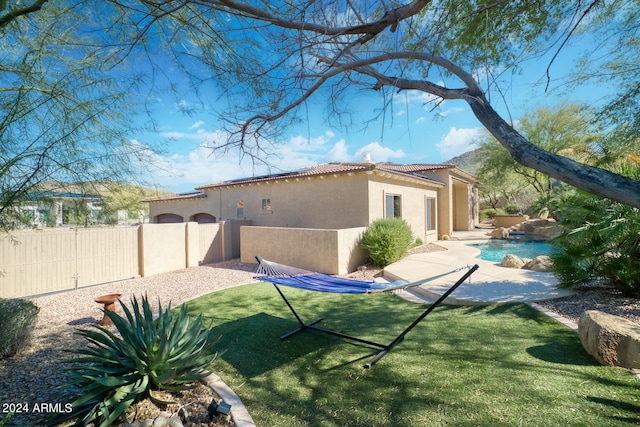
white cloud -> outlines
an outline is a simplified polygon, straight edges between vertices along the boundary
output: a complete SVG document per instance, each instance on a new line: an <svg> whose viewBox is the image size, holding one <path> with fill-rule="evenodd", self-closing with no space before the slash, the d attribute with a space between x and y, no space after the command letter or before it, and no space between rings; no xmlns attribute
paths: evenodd
<svg viewBox="0 0 640 427"><path fill-rule="evenodd" d="M403 91L404 97L400 96L396 98L399 102L408 104L413 103L418 103L422 105L431 104L441 101L441 98L431 94L422 91L414 90L406 90L408 91Z"/></svg>
<svg viewBox="0 0 640 427"><path fill-rule="evenodd" d="M181 139L188 138L189 136L190 135L182 132L171 131L167 131L169 132L161 132L160 134L163 138L172 139Z"/></svg>
<svg viewBox="0 0 640 427"><path fill-rule="evenodd" d="M442 158L447 159L457 156L467 151L477 148L477 141L479 137L483 135L484 129L480 127L476 128L466 128L460 129L452 127L446 135L441 139L440 143L436 144L436 147Z"/></svg>
<svg viewBox="0 0 640 427"><path fill-rule="evenodd" d="M424 118L426 117L422 116L420 117L416 120L416 124L420 124L424 123L426 119Z"/></svg>
<svg viewBox="0 0 640 427"><path fill-rule="evenodd" d="M364 155L368 153L374 162L390 161L407 157L402 149L395 150L381 145L376 141L361 147L354 153L350 153L349 146L343 138L334 142L335 135L333 131L328 130L317 136L295 136L284 142L276 143L263 140L263 147L269 147L273 156L267 160L271 168L264 165L254 165L248 155L243 160L238 150L232 148L222 156L214 156L211 147L219 147L228 141L228 134L221 130L209 131L204 128L205 124L191 125L192 132L166 132L161 135L176 140L175 153L163 156L154 153L149 156L149 164L140 164L140 170L153 177L156 184L170 191L179 192L193 191L194 187L221 181L280 171L290 171L332 161L361 161ZM189 142L193 142L192 149L187 148Z"/></svg>
<svg viewBox="0 0 640 427"><path fill-rule="evenodd" d="M450 116L450 115L460 113L465 111L465 109L461 107L453 107L446 110L438 112L438 117L443 118Z"/></svg>
<svg viewBox="0 0 640 427"><path fill-rule="evenodd" d="M384 162L389 161L393 159L398 159L402 158L406 156L402 149L394 150L390 148L381 146L378 142L373 142L362 147L355 153L356 161L361 160L365 154L369 154L373 162Z"/></svg>
<svg viewBox="0 0 640 427"><path fill-rule="evenodd" d="M205 122L201 120L196 122L189 128L193 129L196 129L204 125L205 123Z"/></svg>
<svg viewBox="0 0 640 427"><path fill-rule="evenodd" d="M343 161L347 161L352 160L348 153L348 147L344 139L342 139L336 143L328 153L327 152L329 161L338 162Z"/></svg>

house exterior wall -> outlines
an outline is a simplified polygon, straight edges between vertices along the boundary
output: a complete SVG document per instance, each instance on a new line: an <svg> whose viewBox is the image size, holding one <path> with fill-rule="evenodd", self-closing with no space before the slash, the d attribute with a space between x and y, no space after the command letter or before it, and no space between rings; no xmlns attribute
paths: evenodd
<svg viewBox="0 0 640 427"><path fill-rule="evenodd" d="M437 204L438 218L438 224L437 228L440 239L444 235L451 235L454 230L463 231L472 230L479 221L477 201L478 200L473 182L465 177L463 174L456 174L448 169L444 169L425 172L424 175L434 180L444 183L444 187L438 190L438 200Z"/></svg>
<svg viewBox="0 0 640 427"><path fill-rule="evenodd" d="M215 216L218 220L239 219L237 209L238 200L243 202L241 218L250 220L257 226L334 229L355 227L368 225L368 190L366 174L336 175L294 179L285 179L267 182L238 185L205 190L207 197L191 200L170 200L150 203L150 215L152 219L162 214L172 213L182 216L186 222L196 213L207 212ZM270 209L263 211L263 199L269 199Z"/></svg>
<svg viewBox="0 0 640 427"><path fill-rule="evenodd" d="M427 230L426 218L426 208L427 198L436 198L436 206L439 204L438 197L439 192L437 186L431 186L410 182L399 182L390 178L380 177L376 177L369 181L369 223L381 218L385 218L385 197L387 194L400 196L401 208L401 218L405 220L409 225L414 233L414 237L419 238L424 242L429 242L436 241L438 238L437 226L438 220L436 217L436 228L433 230Z"/></svg>
<svg viewBox="0 0 640 427"><path fill-rule="evenodd" d="M401 196L401 216L412 227L415 237L427 242L438 240L439 229L437 224L435 230L427 230L426 217L427 198L436 198L436 225L442 213L449 214L448 204L437 201L440 191L437 185L408 180L399 180L382 174L362 172L358 173L280 180L221 187L205 190L207 197L193 200L173 200L150 203L150 214L152 218L169 213L180 215L187 221L196 213L207 212L222 220L241 218L250 220L254 226L304 228L334 229L366 227L374 220L385 217L385 195L389 194ZM263 211L263 200L269 200L269 209ZM242 214L237 211L238 201L242 201Z"/></svg>
<svg viewBox="0 0 640 427"><path fill-rule="evenodd" d="M248 184L226 188L207 190L207 194L221 218L235 218L238 200L243 202L243 216L251 221L257 226L334 229L362 226L367 225L367 187L365 174L345 175L337 174L326 176L279 180ZM269 209L263 210L263 200L269 200Z"/></svg>

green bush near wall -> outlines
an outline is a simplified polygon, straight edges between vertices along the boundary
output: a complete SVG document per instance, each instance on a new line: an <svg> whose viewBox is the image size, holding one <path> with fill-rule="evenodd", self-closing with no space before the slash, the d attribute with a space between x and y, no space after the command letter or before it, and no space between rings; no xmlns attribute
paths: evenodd
<svg viewBox="0 0 640 427"><path fill-rule="evenodd" d="M372 222L364 233L362 247L366 249L372 262L379 267L385 267L390 264L399 260L408 250L412 245L414 241L413 235L410 227L403 219L397 218L385 218Z"/></svg>
<svg viewBox="0 0 640 427"><path fill-rule="evenodd" d="M0 359L11 357L29 345L32 339L39 309L33 302L22 299L0 299Z"/></svg>

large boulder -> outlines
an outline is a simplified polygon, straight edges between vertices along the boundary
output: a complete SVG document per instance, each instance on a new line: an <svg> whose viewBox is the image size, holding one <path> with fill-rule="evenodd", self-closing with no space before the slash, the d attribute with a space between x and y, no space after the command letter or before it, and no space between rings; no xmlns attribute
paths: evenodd
<svg viewBox="0 0 640 427"><path fill-rule="evenodd" d="M622 367L632 369L640 368L640 325L624 318L595 310L584 311L578 323L578 333L584 349L603 365Z"/></svg>
<svg viewBox="0 0 640 427"><path fill-rule="evenodd" d="M552 261L550 257L545 255L541 255L543 256L538 256L531 260L525 263L522 268L534 271L543 272L547 272L551 271L552 267Z"/></svg>
<svg viewBox="0 0 640 427"><path fill-rule="evenodd" d="M509 232L506 228L502 227L500 227L493 230L489 233L487 233L489 237L500 239L507 239L509 236Z"/></svg>
<svg viewBox="0 0 640 427"><path fill-rule="evenodd" d="M508 254L503 257L501 264L504 267L521 269L525 264L525 262L517 256L513 254Z"/></svg>

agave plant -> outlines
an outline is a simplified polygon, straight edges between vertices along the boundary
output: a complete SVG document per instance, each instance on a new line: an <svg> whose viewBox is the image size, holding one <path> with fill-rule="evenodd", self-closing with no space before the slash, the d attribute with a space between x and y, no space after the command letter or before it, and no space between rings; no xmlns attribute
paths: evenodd
<svg viewBox="0 0 640 427"><path fill-rule="evenodd" d="M177 391L187 389L196 381L208 375L207 367L215 357L210 339L211 328L203 327L201 315L194 319L188 316L184 305L176 312L172 312L170 304L165 311L158 301L159 316L155 319L146 295L140 305L136 297L132 299L133 313L124 303L120 302L125 318L112 311L104 311L112 321L121 337L101 326L78 332L89 342L87 347L67 351L81 356L64 360L74 365L67 369L71 377L69 385L77 388L81 396L72 403L73 411L66 416L66 420L75 419L75 425L86 425L91 422L100 427L108 426L118 419L123 419L128 408L138 400L148 397L159 403L165 403L154 397L153 390Z"/></svg>

